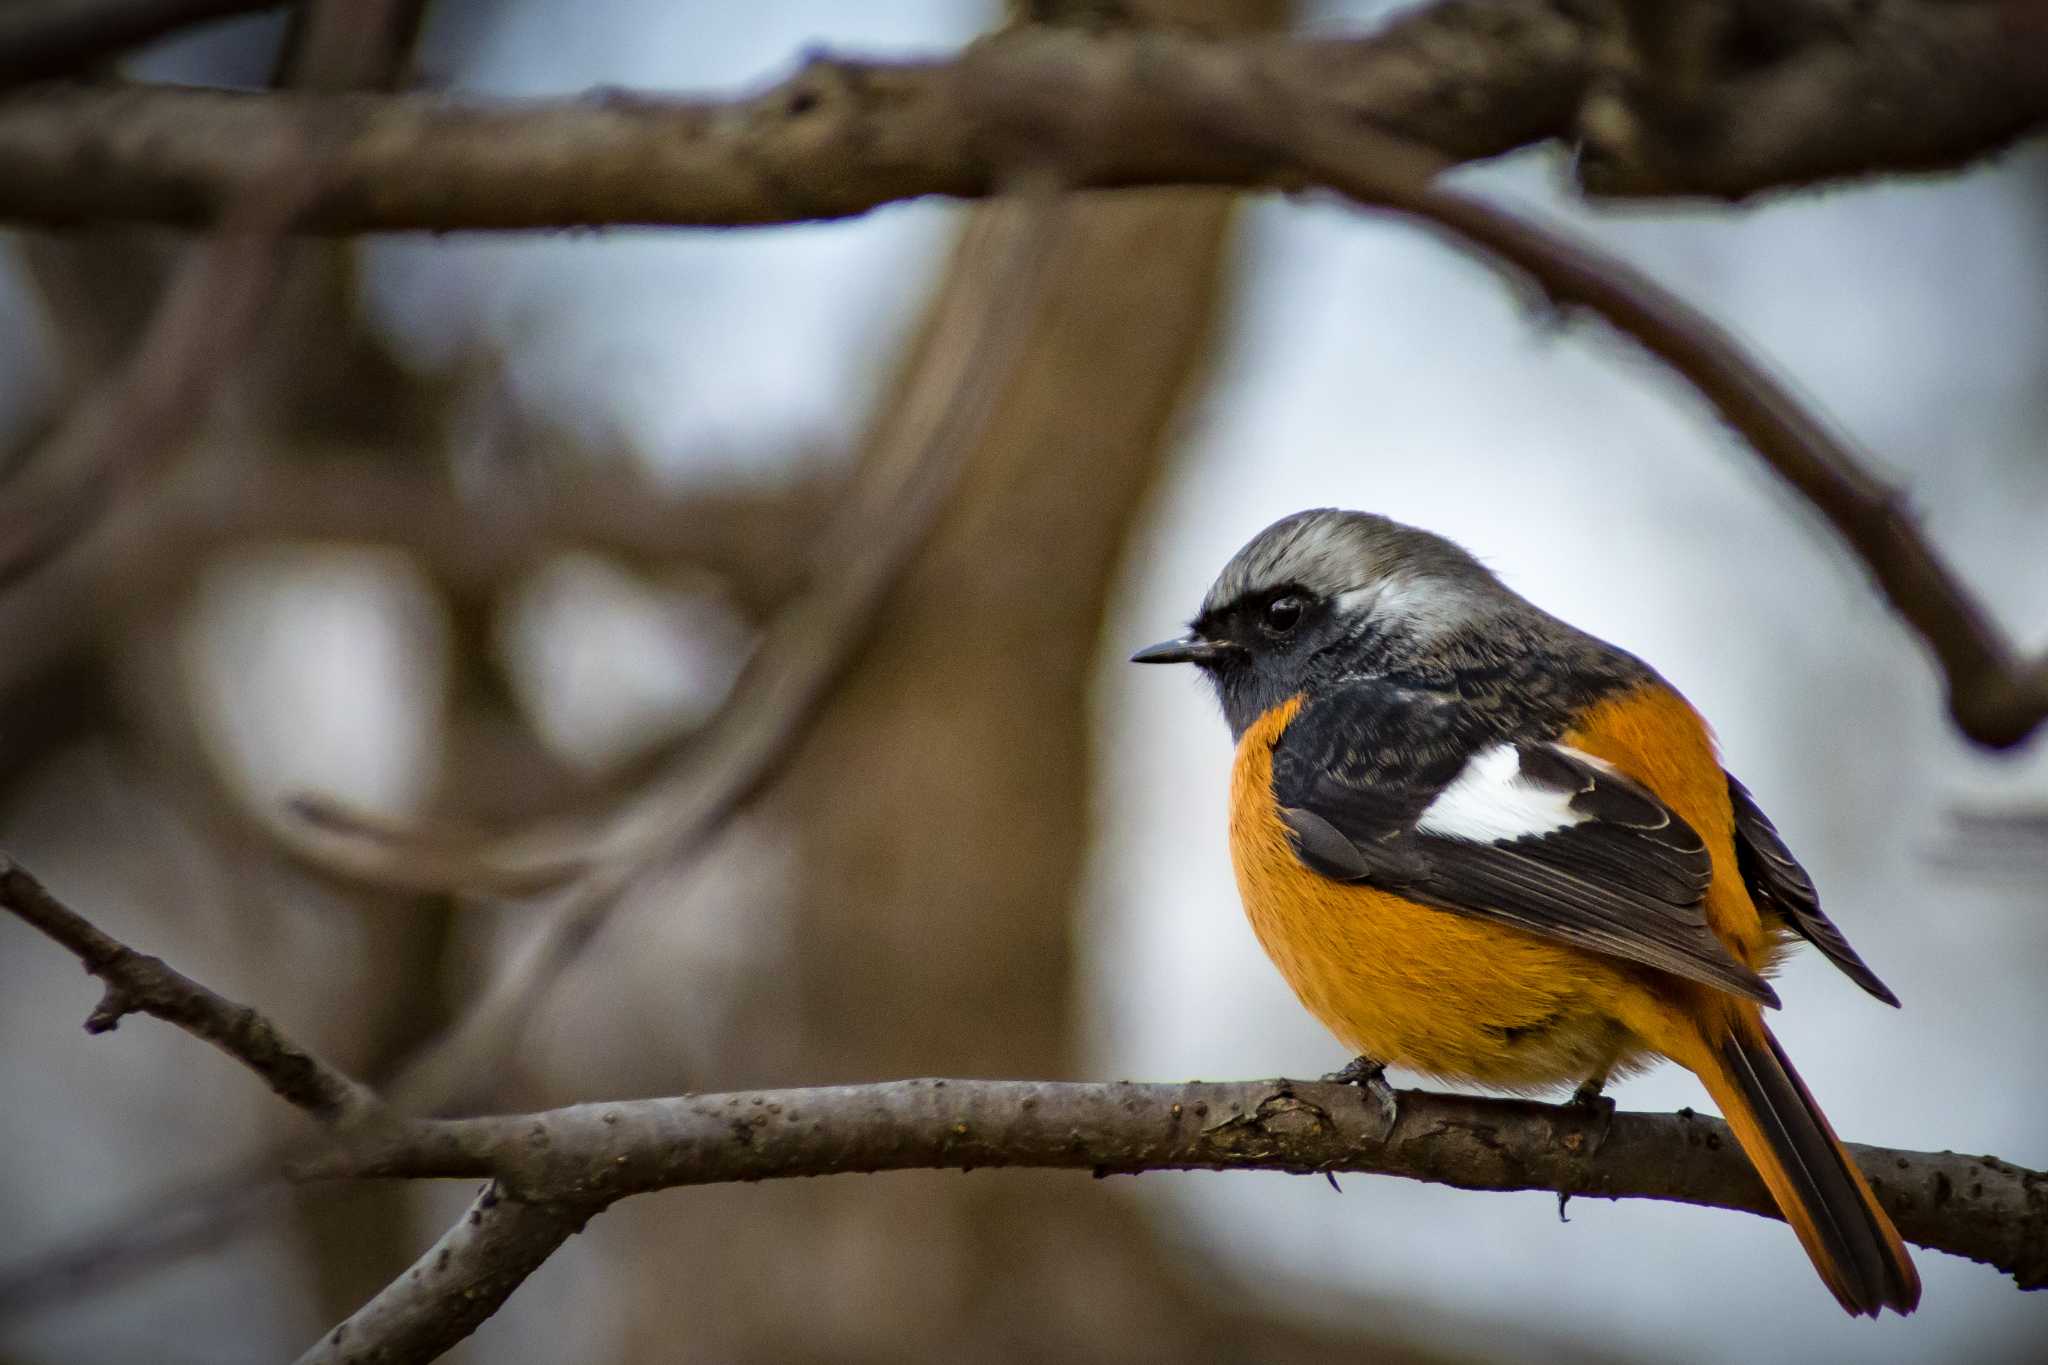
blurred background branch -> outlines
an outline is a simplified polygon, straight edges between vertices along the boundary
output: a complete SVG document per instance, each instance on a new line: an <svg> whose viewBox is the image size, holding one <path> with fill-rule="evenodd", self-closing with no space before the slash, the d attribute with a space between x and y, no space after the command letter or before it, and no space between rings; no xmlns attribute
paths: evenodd
<svg viewBox="0 0 2048 1365"><path fill-rule="evenodd" d="M510 891L565 884L516 958L432 1044L407 1061L391 1083L391 1099L405 1112L443 1110L489 1092L505 1056L519 1045L521 1025L604 925L627 889L658 867L686 868L780 769L821 714L835 686L868 641L886 604L948 503L1032 322L1060 231L1060 212L1053 189L1038 185L981 215L960 249L977 267L934 319L935 335L861 461L843 505L823 535L808 583L768 626L724 706L642 785L607 807L591 828L534 827L486 842L451 843L446 836L375 828L344 812L301 804L330 838L299 850L334 872L390 884Z"/></svg>
<svg viewBox="0 0 2048 1365"><path fill-rule="evenodd" d="M811 63L788 83L742 104L655 105L616 98L558 110L470 110L427 100L350 105L357 131L309 222L339 228L556 226L612 222L757 223L845 214L921 193L985 194L989 169L1025 149L1076 185L1333 182L1359 190L1357 141L1376 129L1414 139L1433 167L1555 136L1588 136L1602 189L1626 188L1632 166L1659 165L1637 178L1663 196L1690 190L1665 169L1701 161L1669 141L1754 148L1732 121L1742 101L1630 116L1662 89L1693 106L1724 88L1721 53L1768 51L1771 89L1798 89L1801 118L1784 111L1769 126L1778 144L1798 149L1775 174L1750 171L1744 189L1809 183L1834 176L1955 166L1999 148L2048 117L2048 25L2011 4L1883 4L1817 24L1817 7L1772 21L1705 8L1713 22L1685 28L1690 73L1684 81L1623 80L1585 55L1597 39L1548 6L1447 4L1426 7L1370 39L1303 43L1265 38L1226 48L1203 36L1016 30L986 41L950 64ZM1702 316L1670 324L1685 305L1639 276L1619 281L1617 263L1543 246L1541 233L1473 203L1443 199L1422 214L1520 263L1552 294L1592 306L1675 364L1840 531L1945 670L1956 723L1979 743L2009 748L2048 718L2048 658L2025 659L1913 527L1900 494L1876 479L1789 394ZM42 183L70 215L180 217L278 156L279 137L332 119L316 110L296 115L279 97L234 95L132 90L45 95L0 113L0 166L13 165L14 198L0 189L0 211L35 216ZM1462 80L1455 102L1412 69L1447 49L1461 58L1434 76ZM92 198L78 137L93 139L92 169L123 201ZM1300 156L1284 144L1307 129L1335 153ZM414 881L459 885L459 860L446 860ZM1255 128L1261 111L1285 109L1286 129ZM1914 82L1932 79L1949 98L1918 101ZM1896 129L1867 110L1914 107ZM149 166L124 162L122 146L148 147ZM1569 123L1583 96L1593 102L1591 124ZM1649 59L1653 73L1673 61L1668 41ZM1847 74L1859 99L1828 99ZM1982 67L1992 75L1960 86L1957 73ZM1364 197L1389 203L1384 175ZM506 192L541 177L548 193ZM1733 173L1714 169L1719 193Z"/></svg>
<svg viewBox="0 0 2048 1365"><path fill-rule="evenodd" d="M317 182L315 165L303 157L230 211L210 241L187 251L131 357L100 391L82 399L58 429L25 454L0 491L0 592L87 533L112 503L131 492L196 433L218 385L254 338L283 264L283 235L310 200Z"/></svg>
<svg viewBox="0 0 2048 1365"><path fill-rule="evenodd" d="M1181 89L1227 80L1258 85L1326 118L1413 139L1463 162L1555 137L1580 144L1585 187L1607 195L1736 197L1869 174L1950 170L2003 149L2048 120L2048 31L2033 0L1742 6L1739 32L1713 31L1701 62L1714 79L1675 88L1639 71L1628 45L1564 0L1447 0L1415 9L1369 38L1217 40L1183 34L1018 29L986 39L951 61L904 63L818 58L766 93L736 99L677 100L617 92L551 103L493 104L425 94L339 97L95 86L35 90L0 107L0 214L21 221L196 221L220 210L310 130L345 124L354 131L307 227L342 232L647 224L730 226L836 218L919 195L981 196L996 189L994 149L1036 141L1084 187L1206 183L1261 185L1285 178L1173 117Z"/></svg>

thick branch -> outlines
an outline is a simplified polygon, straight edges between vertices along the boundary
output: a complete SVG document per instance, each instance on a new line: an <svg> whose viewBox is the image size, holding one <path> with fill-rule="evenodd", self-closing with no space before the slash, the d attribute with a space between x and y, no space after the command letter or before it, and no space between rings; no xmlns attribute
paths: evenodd
<svg viewBox="0 0 2048 1365"><path fill-rule="evenodd" d="M568 101L461 103L430 95L245 94L160 88L42 88L0 103L0 217L52 223L92 219L207 222L314 131L349 130L339 174L307 223L315 230L518 228L636 223L728 226L841 217L918 195L984 196L1020 150L1056 161L1077 186L1274 183L1274 168L1204 136L1174 115L1174 91L1225 79L1251 83L1339 120L1420 142L1459 162L1561 136L1584 142L1588 186L1609 194L1744 196L1763 190L1888 171L1957 168L2048 123L2048 28L2037 0L1882 1L1839 14L1820 4L1797 7L1734 45L1747 63L1676 95L1631 66L1628 50L1586 22L1568 0L1443 0L1363 39L1240 39L1227 43L1167 33L1010 32L939 62L815 61L768 93L737 99L671 99L609 94Z"/></svg>
<svg viewBox="0 0 2048 1365"><path fill-rule="evenodd" d="M339 1124L368 1114L375 1106L374 1096L331 1064L291 1042L266 1017L197 983L155 957L141 954L107 935L53 897L37 879L0 854L0 905L78 956L88 972L105 983L104 996L85 1022L88 1033L111 1031L125 1014L144 1013L163 1019L208 1042L255 1072L280 1096L324 1123Z"/></svg>
<svg viewBox="0 0 2048 1365"><path fill-rule="evenodd" d="M1348 117L1429 144L1460 160L1491 156L1566 130L1588 75L1585 30L1547 0L1451 0L1363 40L1244 39L1229 45L1165 33L1089 35L1066 30L1013 32L970 48L953 61L895 63L818 60L767 93L740 99L660 99L621 94L519 104L452 101L436 95L251 94L159 88L40 88L0 104L0 217L56 223L95 218L204 223L314 130L353 129L309 228L344 231L626 224L741 225L842 217L920 195L986 196L1020 152L1057 159L1079 186L1262 182L1263 170L1174 118L1172 94L1190 74L1221 66L1245 80L1282 86Z"/></svg>
<svg viewBox="0 0 2048 1365"><path fill-rule="evenodd" d="M1634 196L1701 195L1736 201L1773 188L1850 176L1948 169L2037 129L2048 119L2048 6L2035 0L1882 0L1847 5L1839 0L1777 0L1771 5L1709 5L1708 50L1681 54L1697 77L1676 90L1665 64L1625 53L1618 78L1583 110L1580 178L1593 193ZM1646 10L1679 9L1671 0L1652 0Z"/></svg>
<svg viewBox="0 0 2048 1365"><path fill-rule="evenodd" d="M1399 1092L1399 1118L1390 1132L1364 1092L1341 1085L1287 1081L1169 1084L911 1080L875 1084L587 1104L532 1114L411 1122L309 1164L299 1174L309 1178L378 1176L492 1178L529 1203L567 1202L586 1209L639 1193L690 1185L889 1170L1012 1167L1089 1169L1100 1175L1167 1169L1249 1169L1386 1174L1473 1190L1542 1190L1569 1196L1666 1200L1777 1216L1769 1195L1723 1122L1691 1112L1599 1114L1579 1107L1415 1091ZM1986 1157L1850 1146L1903 1235L1916 1243L1993 1265L2029 1289L2048 1286L2048 1175Z"/></svg>

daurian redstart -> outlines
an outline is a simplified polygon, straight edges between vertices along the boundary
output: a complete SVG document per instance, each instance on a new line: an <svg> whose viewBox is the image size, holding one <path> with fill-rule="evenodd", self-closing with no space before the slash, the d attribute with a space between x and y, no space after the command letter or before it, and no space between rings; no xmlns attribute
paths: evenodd
<svg viewBox="0 0 2048 1365"><path fill-rule="evenodd" d="M1213 681L1237 745L1230 794L1230 845L1241 895L1259 940L1304 1004L1360 1059L1344 1075L1373 1082L1381 1064L1518 1091L1576 1083L1587 1100L1609 1079L1668 1057L1696 1073L1726 1118L1828 1287L1852 1315L1915 1308L1921 1283L1902 1241L1761 1016L1780 1001L1765 977L1795 935L1812 944L1874 997L1898 1003L1821 910L1813 884L1746 789L1722 769L1708 728L1686 700L1642 661L1537 609L1451 541L1371 514L1319 508L1282 519L1239 550L1210 589L1188 635L1138 652L1137 663L1193 662Z"/></svg>

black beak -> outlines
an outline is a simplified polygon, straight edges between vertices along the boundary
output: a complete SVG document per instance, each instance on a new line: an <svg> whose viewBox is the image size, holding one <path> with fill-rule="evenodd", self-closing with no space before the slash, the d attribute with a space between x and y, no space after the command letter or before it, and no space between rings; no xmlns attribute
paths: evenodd
<svg viewBox="0 0 2048 1365"><path fill-rule="evenodd" d="M1215 641L1192 635L1155 644L1140 650L1131 656L1130 662L1146 664L1190 663L1205 665L1217 662L1237 652L1237 647L1228 643Z"/></svg>

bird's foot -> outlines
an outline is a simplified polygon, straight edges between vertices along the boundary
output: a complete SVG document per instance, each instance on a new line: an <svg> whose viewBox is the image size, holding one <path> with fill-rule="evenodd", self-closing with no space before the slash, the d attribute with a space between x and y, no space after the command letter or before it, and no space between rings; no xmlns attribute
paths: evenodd
<svg viewBox="0 0 2048 1365"><path fill-rule="evenodd" d="M1615 1101L1603 1093L1606 1077L1598 1076L1587 1080L1575 1090L1566 1107L1580 1112L1591 1119L1593 1126L1593 1140L1588 1154L1597 1154L1604 1146L1610 1135L1616 1108Z"/></svg>
<svg viewBox="0 0 2048 1365"><path fill-rule="evenodd" d="M1339 1070L1321 1077L1325 1082L1357 1086L1377 1108L1384 1124L1382 1140L1391 1135L1399 1117L1398 1101L1392 1088L1385 1078L1385 1065L1370 1057L1360 1054Z"/></svg>

